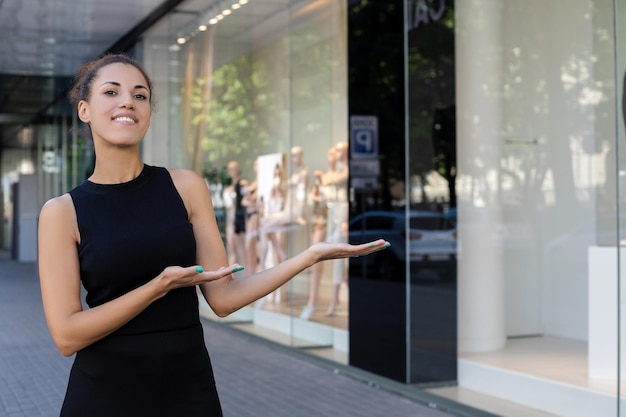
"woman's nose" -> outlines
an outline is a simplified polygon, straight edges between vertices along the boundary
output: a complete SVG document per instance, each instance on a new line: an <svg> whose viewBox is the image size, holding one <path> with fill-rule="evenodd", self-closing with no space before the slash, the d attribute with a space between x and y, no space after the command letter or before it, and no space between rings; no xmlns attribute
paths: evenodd
<svg viewBox="0 0 626 417"><path fill-rule="evenodd" d="M120 107L124 108L128 108L130 109L134 108L134 104L132 94L124 94L121 96Z"/></svg>

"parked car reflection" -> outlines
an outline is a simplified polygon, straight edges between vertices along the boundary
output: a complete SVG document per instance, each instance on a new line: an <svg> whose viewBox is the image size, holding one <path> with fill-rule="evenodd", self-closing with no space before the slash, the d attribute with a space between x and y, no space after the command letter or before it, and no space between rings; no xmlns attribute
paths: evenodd
<svg viewBox="0 0 626 417"><path fill-rule="evenodd" d="M356 216L349 222L349 239L351 243L358 243L379 238L385 239L392 244L389 249L361 258L350 258L351 274L369 278L392 280L404 280L408 257L411 278L438 279L452 279L456 274L457 230L454 221L438 212L413 210L408 213L408 224L405 211L369 211ZM407 251L407 241L409 246Z"/></svg>

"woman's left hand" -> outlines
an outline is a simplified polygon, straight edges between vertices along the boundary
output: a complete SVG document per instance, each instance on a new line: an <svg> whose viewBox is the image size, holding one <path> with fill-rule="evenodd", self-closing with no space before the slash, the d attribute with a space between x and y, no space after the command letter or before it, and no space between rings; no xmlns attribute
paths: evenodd
<svg viewBox="0 0 626 417"><path fill-rule="evenodd" d="M314 244L309 248L314 255L317 262L333 259L354 257L363 256L385 249L386 249L392 245L383 239L356 245L347 243L332 243L322 242Z"/></svg>

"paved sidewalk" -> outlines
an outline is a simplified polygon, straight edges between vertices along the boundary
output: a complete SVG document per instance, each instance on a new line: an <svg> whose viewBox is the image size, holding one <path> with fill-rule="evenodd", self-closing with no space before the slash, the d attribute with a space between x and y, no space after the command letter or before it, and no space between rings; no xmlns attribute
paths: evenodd
<svg viewBox="0 0 626 417"><path fill-rule="evenodd" d="M213 322L203 319L206 341L212 360L225 417L327 417L331 416L348 417L362 416L373 417L428 417L469 416L461 412L452 414L383 388L343 370L321 365L303 355ZM0 260L0 417L49 417L58 416L72 359L63 357L55 348L48 333L42 310L36 267L35 263L20 263L8 260L6 254Z"/></svg>

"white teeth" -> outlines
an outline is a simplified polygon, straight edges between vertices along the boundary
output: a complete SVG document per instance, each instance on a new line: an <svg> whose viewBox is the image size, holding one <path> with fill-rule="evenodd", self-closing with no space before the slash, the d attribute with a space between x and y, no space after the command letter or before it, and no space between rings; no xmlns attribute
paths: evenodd
<svg viewBox="0 0 626 417"><path fill-rule="evenodd" d="M116 121L125 122L129 122L133 123L135 122L132 118L128 117L120 117L113 119Z"/></svg>

